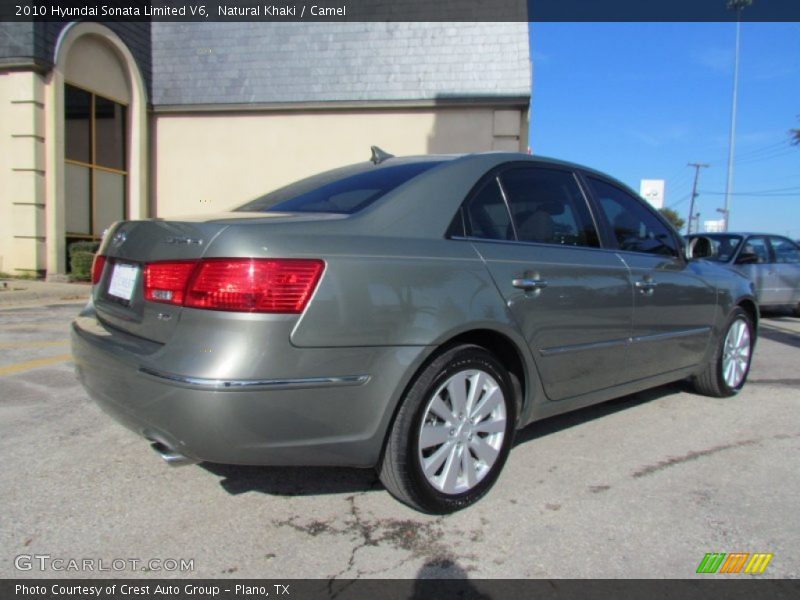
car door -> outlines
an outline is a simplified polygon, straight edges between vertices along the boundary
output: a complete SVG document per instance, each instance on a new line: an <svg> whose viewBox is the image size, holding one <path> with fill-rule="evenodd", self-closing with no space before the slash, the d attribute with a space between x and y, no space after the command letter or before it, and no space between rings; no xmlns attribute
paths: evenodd
<svg viewBox="0 0 800 600"><path fill-rule="evenodd" d="M657 375L697 364L702 360L706 350L716 310L716 289L701 276L699 264L686 261L676 235L645 202L614 183L589 174L585 179L593 193L598 215L617 248L620 259L629 267L634 300L632 335L624 377L629 381Z"/></svg>
<svg viewBox="0 0 800 600"><path fill-rule="evenodd" d="M786 238L778 236L770 236L769 241L773 252L776 283L776 294L780 304L794 305L800 302L800 247L792 241Z"/></svg>
<svg viewBox="0 0 800 600"><path fill-rule="evenodd" d="M466 234L483 259L534 355L545 392L550 400L560 400L617 384L625 362L625 346L631 330L632 290L627 268L614 252L600 249L596 228L585 198L573 172L567 169L536 167L523 163L499 169L488 176L464 204L463 213Z"/></svg>
<svg viewBox="0 0 800 600"><path fill-rule="evenodd" d="M753 282L759 304L764 305L772 305L781 304L778 277L775 261L767 236L761 235L751 235L746 238L737 255L734 262L734 268Z"/></svg>

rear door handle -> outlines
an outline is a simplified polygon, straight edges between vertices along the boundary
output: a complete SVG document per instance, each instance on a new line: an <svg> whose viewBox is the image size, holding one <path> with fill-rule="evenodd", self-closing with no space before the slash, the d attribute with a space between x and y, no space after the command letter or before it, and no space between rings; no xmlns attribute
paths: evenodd
<svg viewBox="0 0 800 600"><path fill-rule="evenodd" d="M636 281L634 285L640 291L645 294L652 294L654 290L658 284L651 280L644 280L642 281Z"/></svg>
<svg viewBox="0 0 800 600"><path fill-rule="evenodd" d="M527 291L546 288L548 284L547 281L540 279L532 279L523 278L519 279L512 279L512 285L516 288L522 289Z"/></svg>

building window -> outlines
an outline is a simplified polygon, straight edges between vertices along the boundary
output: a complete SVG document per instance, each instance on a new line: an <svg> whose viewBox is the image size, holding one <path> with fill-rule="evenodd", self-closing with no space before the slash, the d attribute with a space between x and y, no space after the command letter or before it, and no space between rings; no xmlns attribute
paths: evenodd
<svg viewBox="0 0 800 600"><path fill-rule="evenodd" d="M65 90L66 236L68 245L73 241L82 239L97 240L108 226L126 217L126 180L127 176L126 137L126 121L127 106L89 91L67 84Z"/></svg>

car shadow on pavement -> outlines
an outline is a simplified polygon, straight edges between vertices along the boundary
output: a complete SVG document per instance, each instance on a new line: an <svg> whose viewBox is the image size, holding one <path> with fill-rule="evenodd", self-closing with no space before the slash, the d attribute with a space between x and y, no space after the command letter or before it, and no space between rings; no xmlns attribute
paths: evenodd
<svg viewBox="0 0 800 600"><path fill-rule="evenodd" d="M253 491L278 496L299 496L333 494L383 490L382 485L373 469L334 467L280 467L227 465L212 463L201 463L201 467L220 478L220 484L231 496ZM610 401L573 412L549 418L533 424L518 432L515 439L515 446L648 402L689 389L687 382L677 382Z"/></svg>
<svg viewBox="0 0 800 600"><path fill-rule="evenodd" d="M221 477L220 484L227 493L236 495L248 492L256 492L279 496L298 496L332 494L369 491L383 489L375 471L370 469L335 467L278 467L227 465L203 462L200 466L216 476Z"/></svg>
<svg viewBox="0 0 800 600"><path fill-rule="evenodd" d="M683 391L690 391L691 387L686 380L661 386L615 399L572 412L551 417L534 423L517 432L514 442L514 447L545 436L556 433L574 426L586 423L596 419Z"/></svg>
<svg viewBox="0 0 800 600"><path fill-rule="evenodd" d="M800 334L772 328L768 325L761 326L758 333L759 337L787 345L796 348L800 348Z"/></svg>

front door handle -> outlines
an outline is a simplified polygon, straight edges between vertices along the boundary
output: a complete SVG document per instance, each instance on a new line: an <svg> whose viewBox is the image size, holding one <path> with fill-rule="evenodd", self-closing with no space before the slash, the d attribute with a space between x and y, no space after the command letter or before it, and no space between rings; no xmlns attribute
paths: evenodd
<svg viewBox="0 0 800 600"><path fill-rule="evenodd" d="M546 288L548 284L547 281L540 279L534 279L523 278L519 279L512 279L512 285L516 288L522 289L527 291Z"/></svg>

